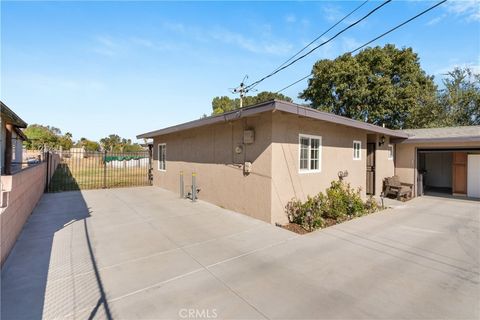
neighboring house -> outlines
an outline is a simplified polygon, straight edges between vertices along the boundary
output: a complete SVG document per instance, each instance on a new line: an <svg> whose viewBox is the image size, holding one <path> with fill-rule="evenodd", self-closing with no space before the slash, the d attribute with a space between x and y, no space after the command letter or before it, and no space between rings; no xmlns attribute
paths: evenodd
<svg viewBox="0 0 480 320"><path fill-rule="evenodd" d="M0 135L1 143L0 161L1 173L9 175L13 172L21 169L23 160L22 161L23 149L23 141L27 140L20 128L27 128L27 123L24 121L2 102L0 102L1 114L1 131Z"/></svg>
<svg viewBox="0 0 480 320"><path fill-rule="evenodd" d="M462 127L456 127L421 129L411 129L401 131L409 135L409 139L398 141L396 148L396 173L403 180L414 184L416 195L421 195L425 192L434 192L442 194L449 194L480 198L480 126L466 126Z"/></svg>
<svg viewBox="0 0 480 320"><path fill-rule="evenodd" d="M283 223L287 221L284 209L287 202L294 198L304 199L326 189L334 179L338 179L339 172L348 171L348 176L344 179L354 187L360 187L362 196L368 194L381 195L383 178L394 175L394 147L390 142L391 138L404 139L408 137L406 133L385 128L282 101L274 100L242 109L139 135L137 138L154 138L154 157L153 184L179 193L180 171L184 173L185 185L190 185L190 174L195 171L200 192L199 197L220 206L244 213L271 223Z"/></svg>

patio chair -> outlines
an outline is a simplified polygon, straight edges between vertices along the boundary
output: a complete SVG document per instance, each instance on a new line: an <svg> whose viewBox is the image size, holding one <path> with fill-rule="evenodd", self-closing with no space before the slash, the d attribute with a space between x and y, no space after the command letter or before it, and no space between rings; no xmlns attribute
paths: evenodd
<svg viewBox="0 0 480 320"><path fill-rule="evenodd" d="M412 194L413 184L405 183L400 182L399 177L395 175L392 177L388 177L384 179L384 195L387 196L391 195L396 196L397 200L401 200L402 196L405 200L412 197Z"/></svg>

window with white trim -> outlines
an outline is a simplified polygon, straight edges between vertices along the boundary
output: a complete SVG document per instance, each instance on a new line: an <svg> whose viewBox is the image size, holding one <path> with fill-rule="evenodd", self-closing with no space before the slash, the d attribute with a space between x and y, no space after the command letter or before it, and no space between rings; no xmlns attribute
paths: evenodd
<svg viewBox="0 0 480 320"><path fill-rule="evenodd" d="M160 144L158 144L158 170L161 171L166 171L166 144L164 143Z"/></svg>
<svg viewBox="0 0 480 320"><path fill-rule="evenodd" d="M303 173L304 172L321 172L321 142L322 136L299 135L299 171Z"/></svg>
<svg viewBox="0 0 480 320"><path fill-rule="evenodd" d="M354 140L353 143L353 159L356 160L361 160L361 141L358 141Z"/></svg>
<svg viewBox="0 0 480 320"><path fill-rule="evenodd" d="M394 156L394 149L393 145L389 144L388 147L388 158L389 160L393 160Z"/></svg>

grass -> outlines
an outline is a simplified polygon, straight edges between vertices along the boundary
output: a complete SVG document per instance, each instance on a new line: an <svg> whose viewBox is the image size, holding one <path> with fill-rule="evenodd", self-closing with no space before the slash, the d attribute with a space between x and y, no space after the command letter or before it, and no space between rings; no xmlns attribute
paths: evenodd
<svg viewBox="0 0 480 320"><path fill-rule="evenodd" d="M115 168L108 166L105 172L103 164L98 161L92 161L89 159L70 159L58 165L50 182L48 190L50 192L71 191L75 190L88 189L113 188L122 187L151 185L148 176L148 168L144 167Z"/></svg>

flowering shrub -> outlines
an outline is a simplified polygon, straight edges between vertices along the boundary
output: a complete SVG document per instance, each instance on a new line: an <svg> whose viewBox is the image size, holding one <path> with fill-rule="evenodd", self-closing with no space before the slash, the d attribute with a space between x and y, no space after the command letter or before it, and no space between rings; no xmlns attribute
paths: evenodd
<svg viewBox="0 0 480 320"><path fill-rule="evenodd" d="M374 212L378 210L378 204L372 196L364 202L360 196L360 189L352 189L349 184L342 181L332 181L330 186L326 191L324 195L322 192L312 197L308 197L304 203L297 199L292 199L286 206L286 211L289 222L300 225L305 229L309 231L324 227L325 223L325 219L329 219L341 222L351 218Z"/></svg>

